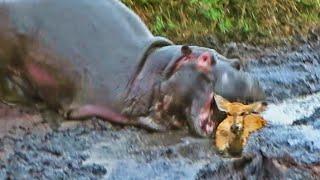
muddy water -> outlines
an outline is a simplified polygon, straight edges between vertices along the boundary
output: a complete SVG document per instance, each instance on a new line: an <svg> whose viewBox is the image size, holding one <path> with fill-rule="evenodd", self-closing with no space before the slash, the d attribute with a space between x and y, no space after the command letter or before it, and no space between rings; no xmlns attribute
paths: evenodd
<svg viewBox="0 0 320 180"><path fill-rule="evenodd" d="M45 127L39 127L39 119L27 127L23 126L12 127L5 136L1 137L0 146L0 179L10 178L15 179L210 179L214 178L225 179L263 179L267 178L276 179L290 178L295 179L317 179L320 175L320 93L316 93L320 90L320 43L306 44L294 50L285 49L274 53L269 53L255 57L246 67L246 71L258 78L267 93L271 105L263 115L268 120L268 126L251 136L241 158L224 158L217 155L210 139L201 139L190 136L186 130L172 131L165 133L150 133L143 130L129 127L117 127L96 119L84 122L66 123L62 129L56 132L39 131L35 129L45 129Z"/></svg>
<svg viewBox="0 0 320 180"><path fill-rule="evenodd" d="M148 134L140 132L129 132L125 131L126 135L122 136L115 140L111 140L107 137L103 140L92 147L88 152L93 155L84 163L86 164L97 163L102 165L111 172L103 177L109 179L125 179L129 177L133 179L194 179L200 168L207 163L209 159L215 156L209 139L197 139L189 136L186 131L174 131L169 133L157 134Z"/></svg>
<svg viewBox="0 0 320 180"><path fill-rule="evenodd" d="M295 97L301 95L305 95L320 91L320 54L319 50L320 42L310 44L305 44L299 47L295 51L289 50L284 50L279 52L262 55L261 57L253 58L250 62L245 69L248 73L252 75L260 81L267 94L269 100L274 101L278 101L289 98Z"/></svg>

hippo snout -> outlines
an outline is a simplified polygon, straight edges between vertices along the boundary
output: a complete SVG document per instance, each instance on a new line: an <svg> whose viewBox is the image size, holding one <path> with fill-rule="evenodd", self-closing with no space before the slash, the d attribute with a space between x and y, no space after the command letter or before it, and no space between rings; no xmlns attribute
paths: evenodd
<svg viewBox="0 0 320 180"><path fill-rule="evenodd" d="M251 102L258 101L262 101L266 99L266 95L263 89L260 84L257 80L252 80L254 81L253 86L252 86L249 94L252 95L247 98L252 98L248 100Z"/></svg>
<svg viewBox="0 0 320 180"><path fill-rule="evenodd" d="M191 133L192 133L197 136L203 137L207 137L211 136L216 128L216 125L212 118L213 110L212 104L213 98L213 93L212 91L209 95L208 92L206 95L193 100L192 104L190 108L189 116L187 116L187 119Z"/></svg>
<svg viewBox="0 0 320 180"><path fill-rule="evenodd" d="M214 92L224 97L230 101L237 101L246 103L249 102L260 101L265 100L266 96L264 91L260 84L257 80L250 76L246 73L239 71L230 70L219 73L215 73L216 81L214 88Z"/></svg>

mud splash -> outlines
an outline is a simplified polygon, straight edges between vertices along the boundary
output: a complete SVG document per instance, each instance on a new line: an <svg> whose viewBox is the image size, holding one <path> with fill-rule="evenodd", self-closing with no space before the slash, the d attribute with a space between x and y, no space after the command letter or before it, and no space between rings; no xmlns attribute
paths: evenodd
<svg viewBox="0 0 320 180"><path fill-rule="evenodd" d="M267 178L271 179L288 178L299 179L303 178L316 179L320 174L320 93L315 93L320 90L320 42L310 44L306 44L294 50L284 50L254 57L246 66L245 70L257 78L267 92L269 101L274 102L263 115L269 121L269 125L251 136L241 158L226 158L220 157L212 146L212 139L200 139L192 137L184 130L165 133L150 133L143 130L129 127L120 127L112 126L108 123L95 119L89 121L72 123L65 123L63 128L56 132L49 132L37 115L31 115L27 118L19 113L11 118L14 125L7 126L7 133L0 137L0 179L139 179L210 179L214 178L227 179L252 179ZM29 123L16 124L17 119L27 119ZM0 125L6 121L0 120Z"/></svg>

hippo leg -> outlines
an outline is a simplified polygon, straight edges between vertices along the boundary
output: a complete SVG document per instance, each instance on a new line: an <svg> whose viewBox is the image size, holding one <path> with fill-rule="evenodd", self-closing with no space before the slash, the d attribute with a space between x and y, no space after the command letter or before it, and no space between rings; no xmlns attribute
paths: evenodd
<svg viewBox="0 0 320 180"><path fill-rule="evenodd" d="M128 119L124 116L120 114L115 112L109 108L105 106L98 105L94 105L88 104L72 110L68 111L67 116L68 119L87 119L93 117L97 117L114 123L123 124L127 124L129 123L129 119Z"/></svg>
<svg viewBox="0 0 320 180"><path fill-rule="evenodd" d="M67 119L87 119L93 117L97 117L110 122L119 124L128 125L132 125L141 127L147 130L159 132L163 132L169 129L165 126L154 121L154 117L152 115L150 116L142 116L138 117L133 120L131 120L120 114L113 111L109 108L104 106L96 105L86 105L69 111L66 116Z"/></svg>

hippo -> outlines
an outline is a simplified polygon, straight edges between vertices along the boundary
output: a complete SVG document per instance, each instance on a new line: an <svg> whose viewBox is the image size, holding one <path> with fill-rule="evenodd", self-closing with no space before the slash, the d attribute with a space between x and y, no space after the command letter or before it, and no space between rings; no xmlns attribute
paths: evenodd
<svg viewBox="0 0 320 180"><path fill-rule="evenodd" d="M215 50L198 46L176 45L171 41L163 37L154 36L138 16L118 0L98 0L94 1L86 0L16 0L12 1L3 1L0 6L0 99L4 102L14 104L32 106L49 113L42 113L58 119L85 119L96 117L118 124L140 126L152 130L160 131L187 126L193 134L204 137L210 136L215 130L220 119L224 119L218 110L213 97L214 93L218 93L227 99L242 101L260 100L264 98L264 93L258 83L239 69L239 63L228 59L219 54Z"/></svg>

